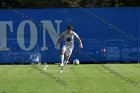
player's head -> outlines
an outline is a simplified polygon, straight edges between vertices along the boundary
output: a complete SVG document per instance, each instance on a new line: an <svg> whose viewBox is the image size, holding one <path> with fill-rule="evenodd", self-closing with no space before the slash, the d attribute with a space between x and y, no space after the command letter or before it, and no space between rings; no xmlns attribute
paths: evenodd
<svg viewBox="0 0 140 93"><path fill-rule="evenodd" d="M72 30L73 29L72 25L68 25L67 28L67 30Z"/></svg>

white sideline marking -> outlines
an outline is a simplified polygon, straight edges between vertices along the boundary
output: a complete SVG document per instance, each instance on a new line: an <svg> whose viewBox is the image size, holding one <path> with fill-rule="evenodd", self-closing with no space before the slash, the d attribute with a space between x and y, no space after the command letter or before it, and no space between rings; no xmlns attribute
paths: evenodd
<svg viewBox="0 0 140 93"><path fill-rule="evenodd" d="M45 71L47 69L48 65L46 65L43 70Z"/></svg>

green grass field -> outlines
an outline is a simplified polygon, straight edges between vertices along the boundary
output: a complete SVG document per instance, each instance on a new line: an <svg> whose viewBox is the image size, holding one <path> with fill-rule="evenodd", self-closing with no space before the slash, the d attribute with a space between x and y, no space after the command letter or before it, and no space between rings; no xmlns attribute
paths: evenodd
<svg viewBox="0 0 140 93"><path fill-rule="evenodd" d="M35 69L30 65L0 65L0 93L140 93L140 64L105 64L110 68L128 78L137 82L137 85L135 86L129 83L129 82L118 77L112 73L105 69L99 64L87 64L85 65L82 64L78 65L67 65L64 72L61 74L59 73L59 69L58 65L49 65L45 73L50 73L46 75L42 72L42 74L39 70ZM66 85L63 85L55 79L59 79L58 78L64 81L65 81ZM35 65L38 69L43 69L45 65ZM53 77L47 75L51 74Z"/></svg>

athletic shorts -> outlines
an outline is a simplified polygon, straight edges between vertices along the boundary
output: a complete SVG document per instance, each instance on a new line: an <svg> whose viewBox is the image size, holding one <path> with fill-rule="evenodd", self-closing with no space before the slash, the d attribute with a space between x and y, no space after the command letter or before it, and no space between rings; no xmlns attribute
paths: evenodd
<svg viewBox="0 0 140 93"><path fill-rule="evenodd" d="M69 46L63 45L62 50L66 51L65 52L66 57L67 56L71 56L73 50L73 46Z"/></svg>

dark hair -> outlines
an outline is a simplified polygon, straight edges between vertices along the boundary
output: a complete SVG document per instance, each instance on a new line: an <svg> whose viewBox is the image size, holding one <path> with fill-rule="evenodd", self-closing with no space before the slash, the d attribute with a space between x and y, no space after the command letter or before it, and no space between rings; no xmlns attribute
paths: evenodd
<svg viewBox="0 0 140 93"><path fill-rule="evenodd" d="M68 25L67 28L67 29L71 29L72 31L73 27L72 25Z"/></svg>

